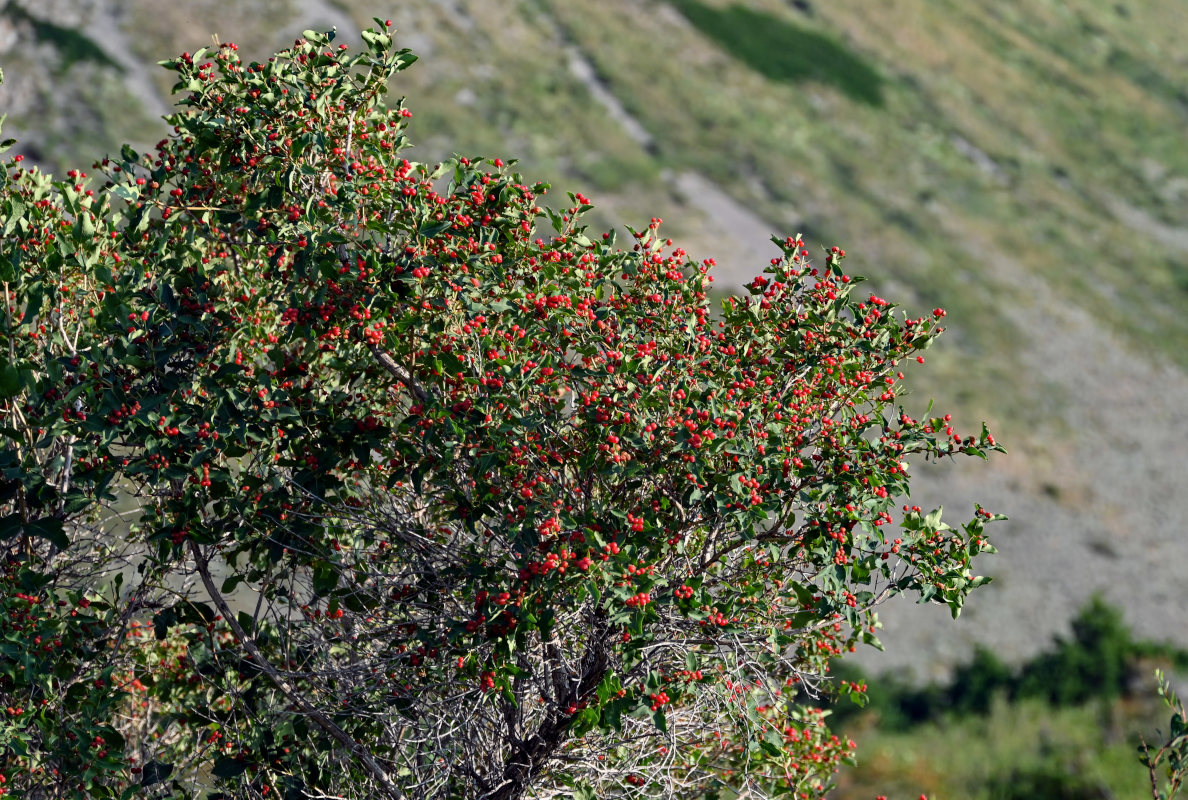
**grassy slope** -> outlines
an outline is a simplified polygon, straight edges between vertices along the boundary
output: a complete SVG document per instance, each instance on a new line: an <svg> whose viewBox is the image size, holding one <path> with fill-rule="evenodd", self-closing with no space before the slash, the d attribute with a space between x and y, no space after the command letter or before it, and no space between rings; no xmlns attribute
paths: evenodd
<svg viewBox="0 0 1188 800"><path fill-rule="evenodd" d="M1178 309L1188 297L1188 277L1181 252L1138 236L1115 221L1108 205L1112 196L1156 218L1185 223L1181 205L1160 200L1168 176L1188 173L1188 154L1175 145L1185 109L1164 84L1137 83L1111 66L1079 29L1101 16L1091 5L1066 19L1036 3L973 4L901 0L896 3L819 3L819 16L810 21L776 1L734 6L713 0L677 2L699 25L672 24L667 14L639 13L640 3L620 0L595 4L553 2L550 6L593 59L612 88L662 142L661 159L703 172L775 221L789 205L822 243L843 242L877 278L885 273L916 290L919 304L945 303L960 320L964 356L985 362L978 379L961 381L969 402L1016 369L1011 355L1026 344L1026 332L1014 330L995 308L1026 301L1009 282L985 268L988 246L1061 289L1062 295L1148 347L1188 364L1188 327ZM781 59L779 39L753 36L744 43L770 49L742 60L733 54L740 38L765 26L789 32L823 31L849 44L842 68L852 73L870 69L883 76L881 102L874 103L828 81L774 80L752 68L751 62ZM1126 41L1134 26L1115 17L1098 21L1121 41L1136 71L1161 72L1158 60ZM1008 416L1019 418L1031 399L1020 396ZM1150 30L1160 30L1148 6ZM967 153L983 153L980 166Z"/></svg>

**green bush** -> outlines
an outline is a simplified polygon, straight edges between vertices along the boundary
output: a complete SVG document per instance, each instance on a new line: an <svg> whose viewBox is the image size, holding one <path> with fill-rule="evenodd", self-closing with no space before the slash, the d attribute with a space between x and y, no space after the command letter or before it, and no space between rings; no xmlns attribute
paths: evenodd
<svg viewBox="0 0 1188 800"><path fill-rule="evenodd" d="M1142 661L1159 659L1180 667L1188 662L1188 652L1167 644L1134 640L1119 610L1095 595L1071 622L1072 638L1056 637L1051 648L1012 670L990 650L976 646L971 660L956 667L949 681L918 686L895 675L868 682L867 708L878 715L880 725L889 730L903 730L951 714L957 717L988 713L996 696L1013 701L1037 698L1059 708L1100 700L1109 701L1133 690ZM866 712L858 706L844 701L834 706L835 721L850 720ZM842 663L835 670L839 679L861 683L866 681L861 671Z"/></svg>
<svg viewBox="0 0 1188 800"><path fill-rule="evenodd" d="M908 317L843 270L840 247L814 260L798 235L773 238L780 254L713 318L709 269L659 233L658 218L625 236L591 234L582 221L593 205L580 193L547 210L544 184L529 185L502 159L460 156L433 166L407 160L409 109L384 102L392 78L415 60L380 22L354 56L313 30L267 62L244 63L230 42L165 62L181 96L170 134L145 155L129 147L59 181L12 158L0 175L0 406L6 438L0 467L0 775L0 792L26 798L234 797L238 799L616 797L756 791L822 798L853 745L828 731L824 711L798 703L790 686L824 682L829 662L874 637L877 599L904 592L959 613L968 594L987 581L971 571L995 514L978 506L959 530L932 511L906 506L909 461L1003 451L986 428L959 435L942 416L912 419L899 404L903 365L941 333L942 308Z"/></svg>

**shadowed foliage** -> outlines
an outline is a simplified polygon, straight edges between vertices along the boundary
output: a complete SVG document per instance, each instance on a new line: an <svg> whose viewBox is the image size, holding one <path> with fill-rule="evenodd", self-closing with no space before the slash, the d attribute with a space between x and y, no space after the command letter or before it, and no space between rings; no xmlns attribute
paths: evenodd
<svg viewBox="0 0 1188 800"><path fill-rule="evenodd" d="M3 15L13 20L26 22L31 26L38 41L50 43L56 47L62 59L62 70L67 69L75 63L82 61L90 61L103 66L108 66L122 72L123 68L109 57L97 43L83 33L72 28L63 27L28 14L24 9L15 6L3 9Z"/></svg>
<svg viewBox="0 0 1188 800"><path fill-rule="evenodd" d="M736 4L721 10L694 0L672 0L672 4L701 32L714 40L732 55L768 79L789 83L814 81L834 86L852 99L876 107L883 106L882 77L870 65L827 36L798 26L770 14Z"/></svg>

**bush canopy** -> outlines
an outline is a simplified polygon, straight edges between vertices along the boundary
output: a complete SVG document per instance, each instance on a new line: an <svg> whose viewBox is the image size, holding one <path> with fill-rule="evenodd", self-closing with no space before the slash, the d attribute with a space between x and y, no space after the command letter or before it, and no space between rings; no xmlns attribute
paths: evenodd
<svg viewBox="0 0 1188 800"><path fill-rule="evenodd" d="M875 637L877 603L903 592L959 610L969 591L986 581L970 571L994 514L981 508L959 530L904 500L912 461L1003 450L989 433L959 434L947 414L914 419L896 405L906 365L941 332L942 310L907 317L844 271L838 247L813 261L799 236L775 237L772 262L716 315L709 303L711 262L697 262L659 233L659 219L623 236L590 233L581 221L592 203L576 192L554 209L503 160L459 157L435 166L406 160L408 109L385 102L391 77L414 61L380 22L355 56L313 30L265 63L243 63L230 43L162 63L178 77L171 134L143 156L130 149L58 181L13 157L0 173L0 278L6 301L0 325L0 707L0 795L28 798L456 798L822 796L854 745L828 733L821 711L795 701L800 689L823 690L830 660Z"/></svg>

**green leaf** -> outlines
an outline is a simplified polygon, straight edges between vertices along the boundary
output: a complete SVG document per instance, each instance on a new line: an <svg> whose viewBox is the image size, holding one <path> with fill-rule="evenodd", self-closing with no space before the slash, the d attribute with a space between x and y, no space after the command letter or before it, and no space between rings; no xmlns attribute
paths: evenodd
<svg viewBox="0 0 1188 800"><path fill-rule="evenodd" d="M18 222L24 215L27 207L20 200L13 198L11 201L7 217L4 223L3 232L3 236L9 236L16 227Z"/></svg>
<svg viewBox="0 0 1188 800"><path fill-rule="evenodd" d="M174 769L174 765L153 760L145 764L143 768L142 775L141 786L150 786L161 782L167 779L172 773Z"/></svg>
<svg viewBox="0 0 1188 800"><path fill-rule="evenodd" d="M21 393L23 386L20 372L12 363L3 362L0 366L0 398L9 398L17 396Z"/></svg>
<svg viewBox="0 0 1188 800"><path fill-rule="evenodd" d="M387 35L371 29L367 29L361 32L361 36L368 45L372 51L378 55L382 55L391 44L391 38Z"/></svg>
<svg viewBox="0 0 1188 800"><path fill-rule="evenodd" d="M0 542L18 536L22 529L22 522L20 513L12 513L0 519Z"/></svg>
<svg viewBox="0 0 1188 800"><path fill-rule="evenodd" d="M812 612L806 611L802 611L791 615L787 620L789 628L793 630L798 630L806 626L815 619L816 615Z"/></svg>
<svg viewBox="0 0 1188 800"><path fill-rule="evenodd" d="M7 260L0 259L0 281L13 281L23 259L23 251L18 248L14 248Z"/></svg>
<svg viewBox="0 0 1188 800"><path fill-rule="evenodd" d="M40 311L43 301L43 292L41 286L37 285L30 293L27 301L25 314L22 319L22 324L29 324L37 315Z"/></svg>
<svg viewBox="0 0 1188 800"><path fill-rule="evenodd" d="M791 590L796 594L798 600L801 604L806 606L812 603L813 591L799 582L792 582L790 585Z"/></svg>
<svg viewBox="0 0 1188 800"><path fill-rule="evenodd" d="M314 567L313 576L313 590L319 595L325 595L330 593L337 587L339 574L332 564L325 562L320 562Z"/></svg>
<svg viewBox="0 0 1188 800"><path fill-rule="evenodd" d="M130 203L136 201L140 193L136 188L124 184L120 184L115 186L111 189L111 193Z"/></svg>
<svg viewBox="0 0 1188 800"><path fill-rule="evenodd" d="M224 756L217 759L211 771L214 776L222 778L232 778L240 775L247 770L248 764L246 760L242 761L234 758Z"/></svg>
<svg viewBox="0 0 1188 800"><path fill-rule="evenodd" d="M179 613L178 617L181 621L202 624L207 624L213 621L217 615L213 608L208 603L198 602L187 602L179 605Z"/></svg>
<svg viewBox="0 0 1188 800"><path fill-rule="evenodd" d="M602 730L611 730L620 731L622 728L622 704L618 702L612 702L612 703L602 706L600 710L601 718L600 723Z"/></svg>
<svg viewBox="0 0 1188 800"><path fill-rule="evenodd" d="M449 229L453 223L447 219L446 220L438 221L431 223L427 223L419 228L417 232L420 236L427 238L431 238Z"/></svg>
<svg viewBox="0 0 1188 800"><path fill-rule="evenodd" d="M153 623L155 638L159 641L163 641L166 637L168 633L168 629L176 622L176 611L175 607L171 607L162 610L153 616Z"/></svg>
<svg viewBox="0 0 1188 800"><path fill-rule="evenodd" d="M584 709L571 720L570 727L571 735L576 738L580 738L595 727L599 722L601 715L598 709L589 707Z"/></svg>
<svg viewBox="0 0 1188 800"><path fill-rule="evenodd" d="M413 63L417 61L419 57L406 48L396 55L395 66L396 70L403 70ZM386 86L381 85L385 90Z"/></svg>
<svg viewBox="0 0 1188 800"><path fill-rule="evenodd" d="M583 784L575 787L572 795L574 800L597 800L597 796L594 789L587 785Z"/></svg>
<svg viewBox="0 0 1188 800"><path fill-rule="evenodd" d="M292 149L292 157L298 160L305 151L315 140L315 135L307 133L295 138Z"/></svg>
<svg viewBox="0 0 1188 800"><path fill-rule="evenodd" d="M53 518L42 518L26 525L24 530L31 536L48 540L56 547L61 550L68 548L70 544L69 538L64 531L63 521Z"/></svg>

